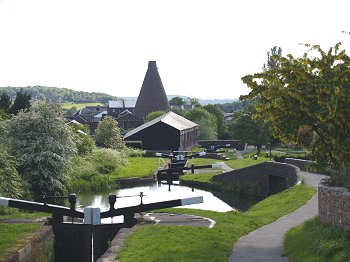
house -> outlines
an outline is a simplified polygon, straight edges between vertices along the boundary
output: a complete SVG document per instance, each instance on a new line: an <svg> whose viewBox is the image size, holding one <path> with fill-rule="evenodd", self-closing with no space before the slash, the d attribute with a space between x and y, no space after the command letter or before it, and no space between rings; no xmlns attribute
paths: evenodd
<svg viewBox="0 0 350 262"><path fill-rule="evenodd" d="M198 137L198 125L183 117L172 112L169 112L144 124L132 130L125 134L124 138L123 138L127 145L141 148L147 150L163 150L167 151L180 150L189 150L197 145Z"/></svg>
<svg viewBox="0 0 350 262"><path fill-rule="evenodd" d="M137 102L130 100L123 99L119 100L113 101L108 101L107 110L108 115L112 116L116 118L120 116L123 111L127 110L131 113L133 113L135 107L135 103Z"/></svg>

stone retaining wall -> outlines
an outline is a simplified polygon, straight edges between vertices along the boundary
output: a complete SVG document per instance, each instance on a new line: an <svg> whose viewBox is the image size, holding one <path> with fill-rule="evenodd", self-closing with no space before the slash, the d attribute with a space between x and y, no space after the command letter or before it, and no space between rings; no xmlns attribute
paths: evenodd
<svg viewBox="0 0 350 262"><path fill-rule="evenodd" d="M53 254L53 232L51 226L42 226L38 232L32 235L28 239L28 243L27 243L15 253L9 256L5 261L12 262L19 262L42 261L54 261Z"/></svg>
<svg viewBox="0 0 350 262"><path fill-rule="evenodd" d="M308 171L308 167L311 163L315 163L313 161L309 160L300 159L292 158L275 158L275 161L282 163L285 163L293 165L299 167L300 170L304 171Z"/></svg>
<svg viewBox="0 0 350 262"><path fill-rule="evenodd" d="M294 185L298 182L300 169L298 167L285 163L265 162L252 166L232 171L221 174L214 177L214 181L221 183L226 189L244 193L254 194L257 196L265 196L279 192Z"/></svg>
<svg viewBox="0 0 350 262"><path fill-rule="evenodd" d="M319 207L319 217L322 222L330 223L330 224L342 227L345 231L350 231L350 192L346 188L340 187L332 187L323 185L319 185L318 189Z"/></svg>

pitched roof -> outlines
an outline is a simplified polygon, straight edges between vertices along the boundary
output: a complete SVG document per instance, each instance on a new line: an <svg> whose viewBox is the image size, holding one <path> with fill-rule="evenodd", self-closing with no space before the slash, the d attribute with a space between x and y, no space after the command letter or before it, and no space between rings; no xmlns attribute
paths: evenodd
<svg viewBox="0 0 350 262"><path fill-rule="evenodd" d="M196 127L198 126L197 124L177 114L170 111L170 112L167 113L144 124L128 132L124 137L125 138L126 138L136 133L153 125L159 122L162 122L170 126L171 126L180 131Z"/></svg>
<svg viewBox="0 0 350 262"><path fill-rule="evenodd" d="M121 99L123 100L118 100L108 101L108 107L111 108L133 108L135 107L135 103L137 103L133 100L129 100Z"/></svg>
<svg viewBox="0 0 350 262"><path fill-rule="evenodd" d="M148 68L135 106L134 114L142 118L151 112L158 111L164 111L169 109L170 107L160 76L158 72L158 67L157 69L156 61L149 61Z"/></svg>

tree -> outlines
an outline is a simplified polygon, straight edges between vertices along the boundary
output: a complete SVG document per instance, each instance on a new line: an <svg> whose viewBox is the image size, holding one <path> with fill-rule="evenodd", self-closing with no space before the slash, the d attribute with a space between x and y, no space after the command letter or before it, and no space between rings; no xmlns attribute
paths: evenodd
<svg viewBox="0 0 350 262"><path fill-rule="evenodd" d="M21 177L16 170L17 164L14 158L10 156L4 148L0 145L0 195L5 197L16 198L20 198L23 193L23 181Z"/></svg>
<svg viewBox="0 0 350 262"><path fill-rule="evenodd" d="M313 46L300 58L294 58L291 54L286 57L274 56L280 65L270 70L243 77L243 81L252 90L249 95L240 97L244 99L259 96L266 100L257 107L257 113L259 117L268 119L276 136L284 140L298 142L298 130L302 127L308 126L311 131L316 133L316 140L313 148L313 152L318 162L330 162L333 166L333 173L332 182L336 184L342 184L345 178L349 181L350 159L350 141L349 137L350 123L347 119L350 119L350 98L349 94L350 78L350 58L344 50L340 50L341 43L338 43L327 52L323 51L319 46Z"/></svg>
<svg viewBox="0 0 350 262"><path fill-rule="evenodd" d="M217 129L215 116L214 116L210 113L204 109L200 107L197 107L190 110L185 114L185 118L186 118L192 121L197 124L198 124L199 128L199 139L205 140L216 139L217 137Z"/></svg>
<svg viewBox="0 0 350 262"><path fill-rule="evenodd" d="M77 124L73 123L70 125L72 132L73 130L73 140L77 149L78 155L85 155L91 153L92 151L95 147L95 143L93 139L90 135L90 130L88 126L79 123Z"/></svg>
<svg viewBox="0 0 350 262"><path fill-rule="evenodd" d="M145 121L148 122L152 120L165 114L167 113L164 111L153 111L155 112L150 112L146 117Z"/></svg>
<svg viewBox="0 0 350 262"><path fill-rule="evenodd" d="M9 112L9 110L11 106L12 102L11 97L5 93L2 93L0 99L0 109L4 111L5 112Z"/></svg>
<svg viewBox="0 0 350 262"><path fill-rule="evenodd" d="M16 114L15 115L21 110L23 110L27 111L30 109L31 105L30 101L31 99L31 95L26 93L21 90L22 91L20 91L16 93L16 97L10 110L12 114Z"/></svg>
<svg viewBox="0 0 350 262"><path fill-rule="evenodd" d="M216 119L217 131L217 135L219 139L223 139L226 135L227 136L228 131L224 116L224 112L218 107L215 105L208 104L210 105L205 105L203 108L213 115Z"/></svg>
<svg viewBox="0 0 350 262"><path fill-rule="evenodd" d="M20 111L17 116L15 116L8 121L6 129L7 141L11 155L15 156L19 163L19 172L25 181L29 183L34 194L37 197L44 192L53 195L60 195L64 193L65 187L65 183L67 178L64 173L70 159L75 153L75 146L72 140L72 132L65 122L60 105L43 103L33 110L29 112Z"/></svg>
<svg viewBox="0 0 350 262"><path fill-rule="evenodd" d="M108 148L119 149L123 149L125 146L124 142L123 142L121 137L120 130L117 125L119 124L117 122L113 117L109 116L105 116L98 125L96 130L95 131L96 137L95 137L97 145L102 146Z"/></svg>
<svg viewBox="0 0 350 262"><path fill-rule="evenodd" d="M169 102L170 105L184 105L185 103L186 102L182 99L184 98L178 97L173 97Z"/></svg>
<svg viewBox="0 0 350 262"><path fill-rule="evenodd" d="M237 111L234 113L234 117L230 127L231 134L233 138L238 139L242 142L245 143L256 146L259 154L261 151L262 146L269 142L271 134L267 126L262 119L254 120L254 116L256 112L255 105L251 104L246 108L240 111Z"/></svg>
<svg viewBox="0 0 350 262"><path fill-rule="evenodd" d="M275 56L282 56L282 51L281 47L273 46L275 47L271 48L271 52L267 52L268 59L267 63L263 65L263 71L267 71L277 67L279 67L279 62L276 58L275 60Z"/></svg>

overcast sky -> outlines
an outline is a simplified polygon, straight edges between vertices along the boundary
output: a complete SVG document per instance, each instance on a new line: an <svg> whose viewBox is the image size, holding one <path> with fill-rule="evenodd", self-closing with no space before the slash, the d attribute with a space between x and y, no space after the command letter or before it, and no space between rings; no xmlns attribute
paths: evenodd
<svg viewBox="0 0 350 262"><path fill-rule="evenodd" d="M167 95L182 95L200 98L236 98L249 92L241 81L241 76L260 71L267 58L267 52L274 46L281 46L284 55L290 53L298 57L307 49L298 43L320 44L325 50L341 40L346 47L350 42L350 36L340 32L344 30L350 31L349 1L343 0L319 1L309 0L277 1L269 0L213 0L209 1L203 0L123 0L0 0L0 86L26 86L39 85L70 88L76 90L103 92L120 97L131 96L138 96L149 60L156 60Z"/></svg>

